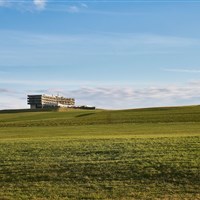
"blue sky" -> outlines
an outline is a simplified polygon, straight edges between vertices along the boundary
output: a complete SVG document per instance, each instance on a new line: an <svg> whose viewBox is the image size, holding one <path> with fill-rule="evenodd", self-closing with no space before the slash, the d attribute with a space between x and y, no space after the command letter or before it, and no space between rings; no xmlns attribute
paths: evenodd
<svg viewBox="0 0 200 200"><path fill-rule="evenodd" d="M200 1L169 0L157 1L138 0L120 1L116 0L100 1L50 0L0 0L0 109L19 108L26 108L26 94L58 94L76 98L77 105L94 105L98 107L116 109L141 107L164 106L195 104L200 104L200 11Z"/></svg>

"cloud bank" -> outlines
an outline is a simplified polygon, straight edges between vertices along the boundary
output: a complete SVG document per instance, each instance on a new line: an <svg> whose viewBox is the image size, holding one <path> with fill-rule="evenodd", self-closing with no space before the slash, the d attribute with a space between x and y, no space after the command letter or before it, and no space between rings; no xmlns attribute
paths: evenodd
<svg viewBox="0 0 200 200"><path fill-rule="evenodd" d="M100 86L100 84L95 86L89 86L79 87L77 86L73 89L64 89L67 88L74 88L70 84L66 87L62 87L60 84L50 87L41 84L41 88L37 90L31 89L27 89L31 87L27 85L27 88L22 91L14 91L7 88L1 88L0 91L1 96L0 103L1 106L0 109L13 108L24 108L28 107L26 104L26 94L44 94L55 95L59 94L67 97L72 97L76 99L77 105L86 105L95 106L99 108L116 109L125 109L136 108L149 107L168 106L200 104L200 81L197 80L180 85L176 84L172 85L154 86L139 87L129 85L125 86L113 85L108 85ZM16 99L17 104L12 105L12 102L16 102L13 100ZM16 84L21 84L23 83L16 82Z"/></svg>
<svg viewBox="0 0 200 200"><path fill-rule="evenodd" d="M145 87L125 86L115 86L117 85L109 86L100 86L92 87L90 86L80 87L73 90L67 90L59 87L55 88L51 88L43 90L30 90L29 93L33 93L52 94L56 95L58 93L61 95L69 97L74 97L77 101L78 105L92 105L96 106L100 108L117 109L137 108L146 107L168 106L181 105L200 104L200 81L194 81L183 85L172 85L154 86Z"/></svg>

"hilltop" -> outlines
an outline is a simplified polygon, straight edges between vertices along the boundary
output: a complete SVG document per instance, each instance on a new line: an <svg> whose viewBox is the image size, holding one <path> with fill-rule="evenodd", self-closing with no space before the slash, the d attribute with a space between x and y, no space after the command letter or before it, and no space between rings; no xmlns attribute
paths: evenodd
<svg viewBox="0 0 200 200"><path fill-rule="evenodd" d="M14 110L0 111L0 127L8 127L39 126L58 126L81 125L109 124L134 123L160 123L195 122L200 122L200 106L185 106L181 107L168 107L148 108L140 109L118 110L92 110L70 109L63 109L57 110L53 109L35 110Z"/></svg>

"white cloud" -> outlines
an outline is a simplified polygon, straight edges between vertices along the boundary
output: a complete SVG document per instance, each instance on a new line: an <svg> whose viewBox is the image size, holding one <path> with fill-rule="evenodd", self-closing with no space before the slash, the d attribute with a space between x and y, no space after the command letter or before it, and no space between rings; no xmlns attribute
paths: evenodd
<svg viewBox="0 0 200 200"><path fill-rule="evenodd" d="M27 86L26 90L19 92L5 88L1 88L0 91L1 96L0 103L0 109L13 107L18 108L17 105L12 105L11 99L18 98L18 105L21 105L21 109L26 106L26 94L36 94L36 93L54 95L58 94L68 97L73 97L76 99L77 105L93 105L102 108L117 109L134 108L145 107L185 105L199 104L200 94L200 81L195 81L180 85L177 84L173 85L153 86L139 87L129 85L125 86L111 85L101 85L91 86L95 84L90 83L90 86L81 87L80 88L81 83L75 87L74 87L72 82L68 84L68 88L75 88L67 91L65 85L58 81L59 84L55 85L55 81L52 86L48 81L44 85L42 82L38 83L38 90L28 89L29 88L35 88L35 82L31 83L30 81L28 86L25 81L23 84ZM21 84L23 83L15 81L15 85Z"/></svg>
<svg viewBox="0 0 200 200"><path fill-rule="evenodd" d="M199 86L195 85L191 85L181 86L176 85L176 86L151 87L143 88L136 88L128 86L126 87L99 87L93 88L89 87L81 88L64 94L69 96L71 95L80 101L80 104L85 104L94 105L98 107L119 109L124 108L144 107L163 106L175 105L192 104L199 104L200 93Z"/></svg>
<svg viewBox="0 0 200 200"><path fill-rule="evenodd" d="M0 6L4 6L5 2L5 0L0 0Z"/></svg>
<svg viewBox="0 0 200 200"><path fill-rule="evenodd" d="M34 5L35 5L38 10L43 10L45 8L46 4L46 0L33 0Z"/></svg>
<svg viewBox="0 0 200 200"><path fill-rule="evenodd" d="M11 91L7 89L3 88L0 88L0 94L3 93L10 93Z"/></svg>
<svg viewBox="0 0 200 200"><path fill-rule="evenodd" d="M26 104L26 97L25 95L23 99L21 98L19 97L21 96L15 95L16 96L12 95L14 96L8 95L4 95L6 96L1 96L0 103L0 110L5 109L15 109L24 108L28 108L28 106Z"/></svg>
<svg viewBox="0 0 200 200"><path fill-rule="evenodd" d="M79 7L75 6L70 6L67 8L67 12L72 13L78 13L80 11Z"/></svg>
<svg viewBox="0 0 200 200"><path fill-rule="evenodd" d="M88 5L84 3L79 4L78 6L72 5L67 8L67 12L72 13L78 13L88 8Z"/></svg>
<svg viewBox="0 0 200 200"><path fill-rule="evenodd" d="M81 6L84 8L88 8L88 5L84 3L81 3Z"/></svg>
<svg viewBox="0 0 200 200"><path fill-rule="evenodd" d="M43 10L45 8L47 0L32 0L28 1L24 0L17 1L7 0L0 0L0 7L6 7L13 8L20 11L27 11L32 12L34 9L33 5L34 5L36 9L41 10Z"/></svg>
<svg viewBox="0 0 200 200"><path fill-rule="evenodd" d="M6 7L10 5L10 4L9 0L0 0L0 7L4 7L2 6Z"/></svg>
<svg viewBox="0 0 200 200"><path fill-rule="evenodd" d="M166 68L162 70L169 72L174 72L187 73L200 73L200 70L196 69L185 69L171 68Z"/></svg>
<svg viewBox="0 0 200 200"><path fill-rule="evenodd" d="M181 85L175 84L177 85L152 86L146 87L137 87L129 85L125 86L119 86L115 85L111 86L92 86L78 87L72 90L66 90L62 88L50 88L45 90L29 91L30 92L37 92L49 94L55 94L59 93L61 95L69 97L74 97L77 101L77 105L92 105L103 108L118 109L146 107L163 106L183 105L192 104L199 104L200 94L200 81L191 82L186 84Z"/></svg>
<svg viewBox="0 0 200 200"><path fill-rule="evenodd" d="M13 89L7 88L0 88L0 97L1 95L0 102L0 110L3 109L9 109L22 108L26 107L26 100L24 103L24 100L26 97L22 99L21 97L22 93L17 91Z"/></svg>

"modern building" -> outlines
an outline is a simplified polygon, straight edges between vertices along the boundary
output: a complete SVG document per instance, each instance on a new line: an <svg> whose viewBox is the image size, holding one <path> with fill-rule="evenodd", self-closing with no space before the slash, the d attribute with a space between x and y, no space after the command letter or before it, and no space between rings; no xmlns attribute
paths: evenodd
<svg viewBox="0 0 200 200"><path fill-rule="evenodd" d="M57 96L39 95L28 95L27 98L27 104L29 104L31 109L44 108L61 107L67 107L74 106L75 104L75 99L73 98L66 98L61 96Z"/></svg>

